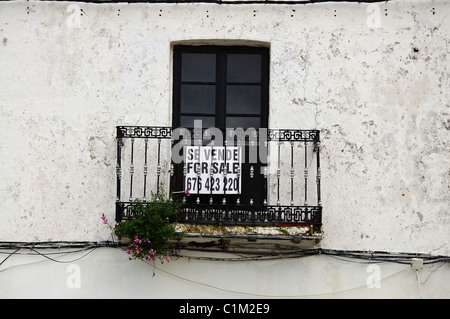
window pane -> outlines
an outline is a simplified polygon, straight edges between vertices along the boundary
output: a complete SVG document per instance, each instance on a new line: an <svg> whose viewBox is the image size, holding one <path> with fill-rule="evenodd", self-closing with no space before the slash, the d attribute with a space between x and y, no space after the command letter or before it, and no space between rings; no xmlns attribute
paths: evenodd
<svg viewBox="0 0 450 319"><path fill-rule="evenodd" d="M181 87L181 113L198 113L215 114L215 85L199 85L183 84Z"/></svg>
<svg viewBox="0 0 450 319"><path fill-rule="evenodd" d="M215 82L216 78L216 58L215 54L203 53L182 53L182 64L181 77L182 81L190 81L211 82Z"/></svg>
<svg viewBox="0 0 450 319"><path fill-rule="evenodd" d="M194 128L194 120L201 120L202 122L201 121L202 128L206 128L215 127L215 117L211 116L181 116L180 127L187 128Z"/></svg>
<svg viewBox="0 0 450 319"><path fill-rule="evenodd" d="M226 120L226 127L229 128L243 128L244 130L250 128L250 127L258 129L260 126L260 117L227 117Z"/></svg>
<svg viewBox="0 0 450 319"><path fill-rule="evenodd" d="M242 114L260 114L261 104L261 90L260 86L248 86L232 85L228 85L226 95L226 109L227 113Z"/></svg>
<svg viewBox="0 0 450 319"><path fill-rule="evenodd" d="M261 82L261 54L228 54L227 63L227 82Z"/></svg>

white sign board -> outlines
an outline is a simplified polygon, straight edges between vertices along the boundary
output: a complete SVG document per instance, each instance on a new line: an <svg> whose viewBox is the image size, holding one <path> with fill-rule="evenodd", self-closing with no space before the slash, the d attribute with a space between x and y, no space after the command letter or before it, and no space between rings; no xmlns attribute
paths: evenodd
<svg viewBox="0 0 450 319"><path fill-rule="evenodd" d="M241 179L240 175L241 169L241 152L239 147L207 146L186 146L184 150L185 163L186 167L185 184L186 189L192 194L239 194L241 191Z"/></svg>

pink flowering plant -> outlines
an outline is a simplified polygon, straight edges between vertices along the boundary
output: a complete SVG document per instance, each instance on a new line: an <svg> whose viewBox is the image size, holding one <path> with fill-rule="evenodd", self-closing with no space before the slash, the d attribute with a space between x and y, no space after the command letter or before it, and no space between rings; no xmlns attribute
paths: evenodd
<svg viewBox="0 0 450 319"><path fill-rule="evenodd" d="M181 205L177 202L169 199L164 199L161 194L157 199L155 196L151 202L135 201L135 205L129 207L128 215L127 219L117 223L113 229L113 233L119 238L128 238L132 241L124 249L130 256L130 260L135 259L149 261L159 260L163 263L170 260L169 255L173 248L171 241L180 239L181 235L176 233L174 225L169 221L176 216ZM103 217L102 220L106 223Z"/></svg>
<svg viewBox="0 0 450 319"><path fill-rule="evenodd" d="M170 253L166 252L162 254L155 249L151 248L152 247L150 239L146 238L144 239L140 238L136 235L134 238L133 242L123 249L125 251L130 255L131 255L130 259L139 259L149 261L154 261L158 258L163 264L165 261L169 262L170 260L169 254Z"/></svg>

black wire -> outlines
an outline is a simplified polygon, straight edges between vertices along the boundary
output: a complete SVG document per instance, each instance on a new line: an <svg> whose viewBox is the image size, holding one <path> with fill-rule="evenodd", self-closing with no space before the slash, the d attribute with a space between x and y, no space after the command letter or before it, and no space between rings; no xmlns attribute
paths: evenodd
<svg viewBox="0 0 450 319"><path fill-rule="evenodd" d="M423 264L430 264L440 262L450 262L450 257L440 256L421 256L417 254L393 254L385 252L366 252L344 251L330 250L318 248L319 249L313 249L276 253L277 254L258 255L239 257L221 258L223 257L213 257L191 256L178 254L175 256L191 259L215 261L234 261L267 260L293 258L298 258L321 254L336 258L343 261L364 264L388 262L409 265L411 264L411 259L418 257L425 259ZM346 260L341 258L348 258L355 259L358 261L352 260Z"/></svg>
<svg viewBox="0 0 450 319"><path fill-rule="evenodd" d="M29 248L30 250L34 248L43 249L49 249L72 248L77 248L100 247L119 247L124 245L113 241L101 242L71 242L63 241L61 242L0 242L0 249L10 249L19 247L20 248Z"/></svg>
<svg viewBox="0 0 450 319"><path fill-rule="evenodd" d="M342 259L342 258L357 259L359 263L390 262L401 264L411 264L412 258L422 258L424 264L432 264L440 262L450 262L450 256L437 256L423 255L415 253L399 253L360 251L337 250L317 248L284 252L280 252L272 254L243 256L241 257L201 257L182 255L178 252L181 249L190 249L186 246L179 245L174 249L179 253L174 253L173 256L179 258L181 257L193 259L217 261L236 261L267 260L293 258L298 258L321 254L337 258L340 257L342 261L355 262L355 261ZM0 264L1 265L9 258L13 255L18 253L20 249L30 249L29 253L19 253L26 255L40 255L52 261L62 263L71 263L85 257L98 248L106 247L111 248L124 247L121 243L106 241L108 242L0 242L0 249L16 249L11 253L0 252L8 255ZM89 252L80 257L70 261L62 261L49 257L49 255L66 254L79 252L89 250ZM78 248L77 250L42 253L36 249L60 249L62 248ZM199 250L194 248L193 250Z"/></svg>
<svg viewBox="0 0 450 319"><path fill-rule="evenodd" d="M68 251L50 252L44 254L48 255L53 255L68 254L81 252L87 250L88 246L87 248L82 248L75 250ZM16 254L25 255L36 255L40 254L32 251L34 250L30 249L29 248L29 252L21 252ZM4 252L0 251L0 254L11 254L8 252ZM41 249L46 249L44 248L38 248ZM97 248L99 248L98 246Z"/></svg>
<svg viewBox="0 0 450 319"><path fill-rule="evenodd" d="M322 250L322 253L326 255L362 259L371 261L384 262L393 262L401 264L411 264L411 258L419 258L424 259L424 264L429 264L439 262L450 262L450 257L444 256L432 256L416 254L406 253L399 253L395 254L384 252L364 252L344 251Z"/></svg>
<svg viewBox="0 0 450 319"><path fill-rule="evenodd" d="M0 242L0 249L12 249L16 248L16 250L8 255L0 264L0 266L9 258L13 255L17 253L21 249L29 249L31 252L21 252L20 255L39 255L48 259L55 262L62 263L72 263L81 259L85 257L91 253L96 249L102 247L120 247L123 246L115 242L105 242L101 243L95 242L5 242ZM75 253L87 250L91 250L89 252L80 257L73 260L67 261L56 260L56 259L49 257L49 255L53 255ZM60 249L62 248L79 248L79 249L70 251L66 251L52 252L42 253L35 249ZM4 252L0 252L2 254L7 254Z"/></svg>
<svg viewBox="0 0 450 319"><path fill-rule="evenodd" d="M1 263L0 261L0 266L9 258L13 255L18 251L21 249L19 248L17 248L14 252L10 253Z"/></svg>
<svg viewBox="0 0 450 319"><path fill-rule="evenodd" d="M32 250L36 252L37 254L42 256L54 262L61 263L72 263L81 259L85 257L91 253L96 249L100 247L90 247L85 250L89 249L90 251L84 255L80 257L73 260L67 261L62 261L51 258L46 255L48 254L43 254L37 251L33 248ZM64 252L60 252L63 254L64 254Z"/></svg>

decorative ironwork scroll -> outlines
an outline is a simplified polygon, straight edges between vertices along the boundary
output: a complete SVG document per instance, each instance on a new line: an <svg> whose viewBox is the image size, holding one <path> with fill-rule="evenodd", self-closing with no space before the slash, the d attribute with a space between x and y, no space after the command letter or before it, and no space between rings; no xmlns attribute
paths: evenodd
<svg viewBox="0 0 450 319"><path fill-rule="evenodd" d="M212 200L213 193L212 188L202 193L208 200L197 198L199 191L193 193L196 197L195 202L184 202L176 221L183 223L215 223L241 225L293 225L298 224L320 226L322 221L321 177L320 156L320 132L316 130L284 129L262 129L256 132L223 131L225 152L232 147L227 141L233 142L235 138L242 143L258 143L260 147L267 147L271 142L274 147L270 150L273 161L255 169L251 164L245 172L240 166L236 166L235 178L239 186L245 176L249 177L247 185L241 185L252 193L257 175L262 174L264 184L269 185L267 179L271 178L272 193L271 202L265 197L256 202L253 192L246 202L240 201L241 186L234 192L223 193L223 198L220 202ZM174 164L168 156L172 155L175 135L173 127L142 126L116 126L117 148L116 179L116 222L127 218L133 211L128 208L136 205L135 198L142 198L145 202L147 195L147 180L153 176L157 185L156 194L160 192L160 182L169 179L170 183L177 178L184 178L187 173L186 161L181 164L181 171L174 175ZM214 134L208 129L190 132L194 140L206 139L210 142L209 146L194 143L194 147L211 150L223 145L215 145L209 134ZM200 177L199 169L196 176L210 182L220 177L211 170ZM143 171L143 188L137 187L134 176ZM129 188L129 193L122 196L122 183ZM171 143L172 148L169 152L164 143ZM142 146L137 147L138 139L142 140ZM237 199L228 201L233 194ZM222 178L227 176L225 170ZM311 187L315 182L317 187ZM126 202L121 197L127 197ZM288 147L281 146L288 143Z"/></svg>

